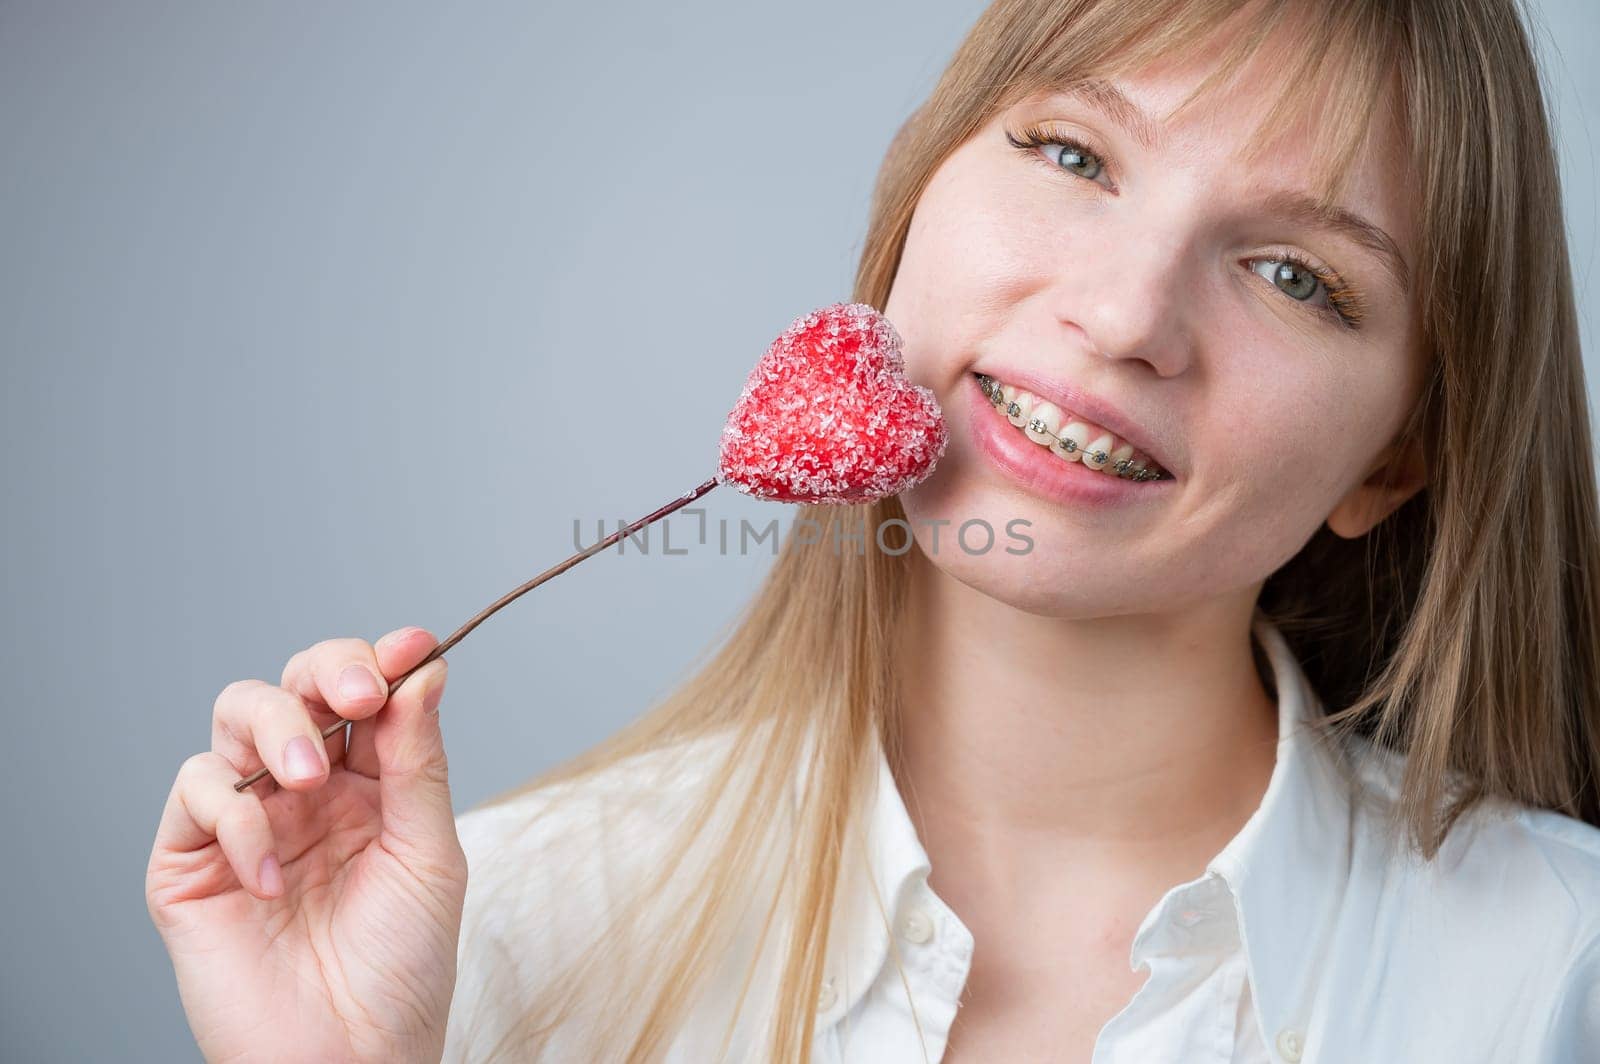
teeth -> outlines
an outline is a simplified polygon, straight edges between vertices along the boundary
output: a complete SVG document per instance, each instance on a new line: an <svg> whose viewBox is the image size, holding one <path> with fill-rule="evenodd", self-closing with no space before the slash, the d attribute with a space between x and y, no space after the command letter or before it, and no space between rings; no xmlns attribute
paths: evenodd
<svg viewBox="0 0 1600 1064"><path fill-rule="evenodd" d="M1108 464L1110 459L1110 451L1114 444L1114 438L1109 434L1101 434L1088 444L1083 456L1083 464L1102 471Z"/></svg>
<svg viewBox="0 0 1600 1064"><path fill-rule="evenodd" d="M1052 404L1046 401L1040 401L1032 408L1032 415L1024 429L1026 435L1035 442L1047 446L1054 443L1062 418L1062 412Z"/></svg>
<svg viewBox="0 0 1600 1064"><path fill-rule="evenodd" d="M1076 421L1070 421L1059 432L1060 441L1056 447L1052 448L1053 452L1069 461L1082 461L1083 452L1089 441L1090 430L1084 423ZM1069 452L1066 446L1069 442L1072 446Z"/></svg>
<svg viewBox="0 0 1600 1064"><path fill-rule="evenodd" d="M1132 444L1123 444L1113 450L1110 457L1110 468L1117 476L1125 478L1132 469L1132 458L1134 451Z"/></svg>
<svg viewBox="0 0 1600 1064"><path fill-rule="evenodd" d="M980 375L980 386L985 396L1007 419L1035 443L1049 448L1053 454L1065 461L1080 461L1089 468L1109 473L1120 478L1136 480L1166 479L1167 474L1130 444L1118 441L1110 434L1077 420L1071 420L1060 408L1017 387Z"/></svg>
<svg viewBox="0 0 1600 1064"><path fill-rule="evenodd" d="M1035 399L1030 393L1006 386L1006 399L1005 412L1008 419L1012 424L1022 428L1030 419Z"/></svg>

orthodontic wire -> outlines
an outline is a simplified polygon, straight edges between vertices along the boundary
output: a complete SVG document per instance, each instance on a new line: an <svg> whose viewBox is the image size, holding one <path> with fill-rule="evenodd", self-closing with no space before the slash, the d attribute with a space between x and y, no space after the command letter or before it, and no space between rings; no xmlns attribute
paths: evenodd
<svg viewBox="0 0 1600 1064"><path fill-rule="evenodd" d="M993 378L980 374L980 389L995 408L1003 408L1008 419L1022 411L1018 403L1005 400L1000 383ZM1129 474L1132 463L1131 457L1118 460L1113 466L1121 479L1144 481L1165 479L1162 473L1151 473L1147 470L1137 470ZM1081 448L1074 440L1050 432L1040 419L1032 418L1026 426L1051 437L1057 443L1049 445L1053 448L1059 446L1064 453L1073 454ZM1085 450L1084 455L1104 464L1109 462L1110 455L1103 451L1090 452Z"/></svg>

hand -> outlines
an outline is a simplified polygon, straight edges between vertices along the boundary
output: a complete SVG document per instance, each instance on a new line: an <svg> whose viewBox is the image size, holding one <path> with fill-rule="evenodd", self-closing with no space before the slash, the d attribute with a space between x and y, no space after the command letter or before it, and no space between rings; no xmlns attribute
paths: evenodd
<svg viewBox="0 0 1600 1064"><path fill-rule="evenodd" d="M229 683L214 703L212 748L183 762L167 801L147 868L147 906L173 961L183 1007L201 1050L210 1061L438 1061L454 985L467 864L456 832L437 708L447 676L442 657L415 672L386 700L388 684L428 655L438 641L422 628L391 631L372 645L356 638L329 639L291 656L276 687L258 679ZM270 774L242 793L232 784L265 764ZM341 717L355 722L344 730L323 741L320 730Z"/></svg>

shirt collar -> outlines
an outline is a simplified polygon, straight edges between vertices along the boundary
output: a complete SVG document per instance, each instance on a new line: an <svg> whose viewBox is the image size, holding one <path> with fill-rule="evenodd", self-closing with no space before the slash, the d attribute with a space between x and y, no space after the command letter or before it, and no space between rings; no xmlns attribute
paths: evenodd
<svg viewBox="0 0 1600 1064"><path fill-rule="evenodd" d="M1199 883L1227 887L1213 893L1232 898L1238 935L1246 954L1256 1011L1265 1030L1271 1032L1303 1010L1313 995L1317 952L1323 930L1331 926L1350 875L1352 810L1347 755L1309 727L1323 707L1279 630L1259 611L1251 626L1271 665L1280 719L1277 759L1259 807L1209 864ZM875 791L868 800L868 837L854 839L856 859L848 860L835 904L824 995L818 1010L818 1027L829 1027L851 1011L874 982L888 957L890 929L897 926L903 899L931 870L931 863L905 807L881 745L876 743ZM1180 887L1176 887L1152 910L1136 936L1131 960L1136 968L1143 942Z"/></svg>

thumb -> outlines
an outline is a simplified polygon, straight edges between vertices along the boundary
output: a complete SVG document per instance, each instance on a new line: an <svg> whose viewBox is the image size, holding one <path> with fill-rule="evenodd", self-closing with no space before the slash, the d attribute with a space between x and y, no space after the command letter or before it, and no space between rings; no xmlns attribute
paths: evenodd
<svg viewBox="0 0 1600 1064"><path fill-rule="evenodd" d="M384 845L398 854L437 854L443 846L456 847L455 823L448 783L447 763L438 709L447 678L447 662L440 657L407 677L375 719L373 739L377 757Z"/></svg>

